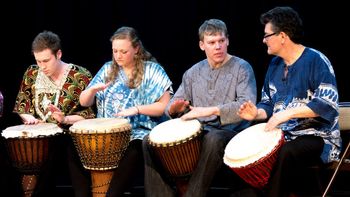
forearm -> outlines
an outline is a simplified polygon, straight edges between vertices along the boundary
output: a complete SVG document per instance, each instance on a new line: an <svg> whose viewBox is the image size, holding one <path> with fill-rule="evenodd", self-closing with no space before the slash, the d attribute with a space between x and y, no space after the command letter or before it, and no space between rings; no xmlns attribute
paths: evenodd
<svg viewBox="0 0 350 197"><path fill-rule="evenodd" d="M302 107L291 108L286 110L289 116L289 119L298 118L312 118L320 116L317 114L312 110L309 107L305 106L300 106Z"/></svg>
<svg viewBox="0 0 350 197"><path fill-rule="evenodd" d="M267 119L267 114L265 110L260 108L258 110L257 117L256 115L255 120L263 120Z"/></svg>
<svg viewBox="0 0 350 197"><path fill-rule="evenodd" d="M92 88L87 89L83 91L82 92L79 98L79 101L81 105L87 107L92 106L94 102L95 96L98 90L95 90L95 89L91 87Z"/></svg>
<svg viewBox="0 0 350 197"><path fill-rule="evenodd" d="M163 115L166 107L171 97L169 92L167 90L159 100L151 104L146 105L142 105L136 106L139 114L141 114L151 116L159 116Z"/></svg>
<svg viewBox="0 0 350 197"><path fill-rule="evenodd" d="M156 103L152 103L154 104L144 105L135 106L137 109L139 114L141 114L149 116L156 116L154 117L161 116L164 112L165 106L161 105L163 104Z"/></svg>

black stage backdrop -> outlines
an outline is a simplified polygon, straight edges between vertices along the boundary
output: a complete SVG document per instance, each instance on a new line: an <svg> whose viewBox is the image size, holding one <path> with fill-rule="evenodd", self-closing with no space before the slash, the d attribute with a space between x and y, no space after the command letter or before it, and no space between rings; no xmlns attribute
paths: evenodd
<svg viewBox="0 0 350 197"><path fill-rule="evenodd" d="M204 20L211 18L218 18L226 22L230 36L229 53L243 58L252 64L257 80L259 99L264 76L271 57L266 54L266 46L262 43L263 27L259 21L260 14L276 6L288 5L297 10L303 19L305 28L305 38L304 45L320 50L329 58L333 65L337 79L340 97L340 101L350 101L350 94L346 85L348 80L346 54L349 58L347 47L349 47L349 13L345 1L293 0L205 0L201 1L181 0L80 0L10 0L0 6L1 38L1 57L0 88L5 98L5 109L1 124L2 128L15 124L19 124L19 120L12 112L15 100L24 71L31 64L35 62L31 52L31 43L36 34L44 30L50 30L56 33L61 37L63 48L63 61L83 66L89 69L93 76L103 64L111 59L111 44L109 40L114 31L121 26L131 26L137 29L145 47L155 56L167 72L174 84L174 91L178 88L184 71L198 61L205 58L204 54L199 48L197 30Z"/></svg>

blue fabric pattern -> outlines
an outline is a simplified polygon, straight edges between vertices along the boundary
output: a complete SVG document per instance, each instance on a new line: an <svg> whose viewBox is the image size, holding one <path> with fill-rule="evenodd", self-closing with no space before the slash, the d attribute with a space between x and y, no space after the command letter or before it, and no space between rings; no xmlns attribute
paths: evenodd
<svg viewBox="0 0 350 197"><path fill-rule="evenodd" d="M314 49L306 47L301 57L292 65L288 67L288 74L284 79L284 70L286 65L280 57L275 57L271 62L267 72L264 85L262 91L262 98L258 106L266 111L269 118L273 113L300 106L307 106L320 116L316 118L304 118L292 119L280 125L280 128L284 131L286 140L292 140L301 135L312 135L321 136L324 140L325 144L321 158L323 162L327 163L338 159L341 147L341 141L338 120L339 115L338 110L338 93L334 71L330 62L325 55Z"/></svg>
<svg viewBox="0 0 350 197"><path fill-rule="evenodd" d="M144 65L144 75L141 84L136 89L131 89L126 85L127 77L122 68L121 69L114 83L104 90L99 92L96 94L97 116L98 118L103 117L107 118L110 117L115 117L114 114L118 113L120 110L130 108L134 106L151 104L158 100L163 95L165 91L169 90L173 93L172 86L171 88L172 83L161 65L147 60ZM147 134L158 124L166 119L165 116L157 118L143 115L136 115L124 118L128 119L132 127L131 140L136 139L142 139ZM104 64L90 83L87 88L99 83L106 83L106 76L113 62L109 61Z"/></svg>

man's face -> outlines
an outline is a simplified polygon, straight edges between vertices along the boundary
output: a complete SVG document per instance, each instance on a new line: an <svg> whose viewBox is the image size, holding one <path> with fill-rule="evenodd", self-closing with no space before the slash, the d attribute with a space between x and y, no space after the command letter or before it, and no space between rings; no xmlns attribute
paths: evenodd
<svg viewBox="0 0 350 197"><path fill-rule="evenodd" d="M229 40L228 39L222 31L221 33L217 33L212 35L206 34L204 36L203 41L200 41L200 48L204 51L205 51L207 58L210 64L213 66L217 65L221 65L224 61L227 55L227 48L229 44Z"/></svg>
<svg viewBox="0 0 350 197"><path fill-rule="evenodd" d="M45 50L38 52L34 52L34 56L38 66L42 69L42 70L46 76L51 77L57 71L57 67L59 64L59 62L58 57L55 56L50 49L45 49ZM60 51L59 50L56 54L60 56Z"/></svg>

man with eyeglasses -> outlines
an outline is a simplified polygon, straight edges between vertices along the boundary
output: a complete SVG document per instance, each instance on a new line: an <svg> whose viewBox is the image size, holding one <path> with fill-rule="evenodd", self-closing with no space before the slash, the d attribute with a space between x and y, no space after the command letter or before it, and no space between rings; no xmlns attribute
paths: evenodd
<svg viewBox="0 0 350 197"><path fill-rule="evenodd" d="M251 101L242 104L238 113L241 118L248 120L267 120L265 130L270 131L278 127L284 132L285 142L281 149L266 189L263 193L270 197L288 196L296 192L297 183L301 182L295 178L300 177L302 170L309 166L333 161L338 159L340 153L341 141L338 120L338 95L335 74L331 64L327 57L319 51L302 45L301 40L303 35L302 22L297 12L289 7L276 7L261 15L260 20L265 27L263 41L267 46L267 53L275 56L270 63L262 90L261 101L255 106Z"/></svg>

